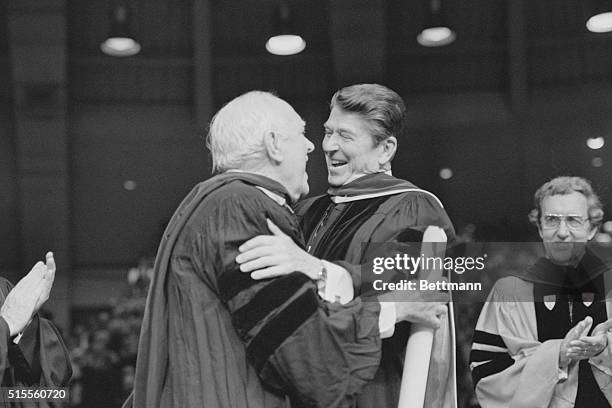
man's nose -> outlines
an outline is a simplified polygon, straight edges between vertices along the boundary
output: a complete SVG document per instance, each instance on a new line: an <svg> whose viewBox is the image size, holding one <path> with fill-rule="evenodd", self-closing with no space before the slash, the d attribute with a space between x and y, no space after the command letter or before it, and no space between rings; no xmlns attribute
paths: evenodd
<svg viewBox="0 0 612 408"><path fill-rule="evenodd" d="M308 154L314 151L315 150L315 146L308 138L307 141L307 152Z"/></svg>
<svg viewBox="0 0 612 408"><path fill-rule="evenodd" d="M338 150L337 141L336 137L334 132L334 134L328 135L325 136L322 143L322 148L324 152L329 153L327 152L332 152Z"/></svg>
<svg viewBox="0 0 612 408"><path fill-rule="evenodd" d="M557 230L557 236L560 238L567 238L570 234L570 232L566 224L566 221L562 219Z"/></svg>

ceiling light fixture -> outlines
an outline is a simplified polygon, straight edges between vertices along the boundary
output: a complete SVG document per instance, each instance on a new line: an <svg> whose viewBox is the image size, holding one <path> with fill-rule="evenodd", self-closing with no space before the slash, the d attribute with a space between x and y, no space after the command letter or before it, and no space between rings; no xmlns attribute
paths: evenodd
<svg viewBox="0 0 612 408"><path fill-rule="evenodd" d="M113 11L111 19L111 29L108 38L100 44L101 51L110 56L119 57L127 57L135 55L139 53L141 49L140 45L131 34L130 27L130 16L128 8L124 5L118 5Z"/></svg>
<svg viewBox="0 0 612 408"><path fill-rule="evenodd" d="M438 47L448 45L455 41L456 37L455 31L447 25L441 10L441 0L430 0L429 4L430 8L427 22L424 28L417 36L417 42L421 45L427 47Z"/></svg>
<svg viewBox="0 0 612 408"><path fill-rule="evenodd" d="M293 31L291 27L291 18L289 6L285 3L282 3L278 8L274 17L274 22L275 28L272 35L266 42L265 47L268 52L275 55L285 56L298 54L305 49L306 43L304 39Z"/></svg>
<svg viewBox="0 0 612 408"><path fill-rule="evenodd" d="M595 33L606 33L612 31L612 1L608 0L593 0L592 4L591 13L586 20L586 27L588 31Z"/></svg>
<svg viewBox="0 0 612 408"><path fill-rule="evenodd" d="M589 18L586 23L586 26L589 31L595 33L604 33L612 31L612 12L607 12L603 13L597 14Z"/></svg>
<svg viewBox="0 0 612 408"><path fill-rule="evenodd" d="M601 148L605 145L605 141L603 137L592 137L587 139L586 143L589 148L593 150L597 150Z"/></svg>

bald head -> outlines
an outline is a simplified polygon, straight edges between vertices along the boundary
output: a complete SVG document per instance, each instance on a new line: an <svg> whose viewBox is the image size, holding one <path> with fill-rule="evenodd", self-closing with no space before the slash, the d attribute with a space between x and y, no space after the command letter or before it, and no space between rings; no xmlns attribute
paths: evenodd
<svg viewBox="0 0 612 408"><path fill-rule="evenodd" d="M289 124L298 121L304 123L300 117L288 103L268 92L256 91L251 91L240 96L227 103L214 117L211 123L207 139L207 145L211 152L213 161L213 171L225 171L231 169L247 169L255 163L261 162L266 159L264 136L270 132L283 132Z"/></svg>

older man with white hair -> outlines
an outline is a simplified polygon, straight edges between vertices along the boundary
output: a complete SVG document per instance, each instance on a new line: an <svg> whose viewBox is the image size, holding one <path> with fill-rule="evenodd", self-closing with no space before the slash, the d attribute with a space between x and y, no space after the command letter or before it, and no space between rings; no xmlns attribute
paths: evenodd
<svg viewBox="0 0 612 408"><path fill-rule="evenodd" d="M314 146L304 135L304 122L289 104L269 93L254 91L238 97L222 108L213 119L208 138L214 169L222 173L196 186L181 203L166 229L157 255L140 338L133 398L133 407L286 407L290 406L329 407L351 406L356 395L377 370L380 358L380 303L357 300L345 305L326 303L319 298L317 284L304 274L297 272L270 279L256 280L241 271L235 261L239 246L249 239L267 232L271 221L295 241L304 246L298 223L289 205L308 192L306 161ZM409 308L399 304L395 320L405 319ZM320 259L310 257L303 260L323 269Z"/></svg>

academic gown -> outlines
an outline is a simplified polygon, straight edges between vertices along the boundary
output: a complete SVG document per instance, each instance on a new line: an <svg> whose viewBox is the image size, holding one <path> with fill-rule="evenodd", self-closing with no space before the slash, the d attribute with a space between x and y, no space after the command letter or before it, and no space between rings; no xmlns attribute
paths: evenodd
<svg viewBox="0 0 612 408"><path fill-rule="evenodd" d="M5 320L0 317L0 373L2 373L2 387L33 387L37 388L56 387L66 387L72 375L72 368L67 349L62 340L57 328L48 320L35 315L24 331L18 343L14 343L10 336L9 328ZM7 400L2 402L11 407L56 407L67 406L67 404L50 399L34 402ZM0 277L0 305L4 302L13 285L6 279Z"/></svg>
<svg viewBox="0 0 612 408"><path fill-rule="evenodd" d="M349 271L353 280L355 296L364 296L361 268L374 251L380 256L380 243L389 243L383 250L390 250L393 244L420 242L424 231L430 225L439 226L444 230L450 243L455 239L454 228L439 199L432 194L408 182L384 173L377 173L364 176L338 188L330 188L327 194L305 200L297 205L296 209L307 243L307 250L317 257L339 264ZM403 322L396 325L395 333L391 338L383 340L381 364L374 380L365 386L358 397L358 408L396 407L398 402L406 343L410 330L410 323ZM449 321L445 320L441 328L435 332L425 406L452 407L456 398L454 364L454 342L452 329Z"/></svg>
<svg viewBox="0 0 612 408"><path fill-rule="evenodd" d="M568 331L587 316L594 318L591 330L612 315L609 292L612 288L612 272L609 267L591 252L587 251L576 268L555 265L547 259L542 258L526 271L516 275L503 278L496 282L481 312L474 335L470 363L477 398L483 408L509 407L552 408L568 407L583 408L608 408L612 399L612 347L608 346L601 354L590 359L572 363L563 371L558 365L560 344ZM612 335L608 334L608 344L612 344Z"/></svg>
<svg viewBox="0 0 612 408"><path fill-rule="evenodd" d="M240 408L261 407L347 407L353 405L355 395L374 375L380 360L380 339L378 324L380 305L376 302L354 301L346 305L324 303L318 296L315 282L299 272L272 279L253 280L248 273L241 272L235 261L240 244L258 235L269 234L266 218L270 219L296 242L304 245L296 218L289 207L273 200L260 187L288 200L286 189L272 179L248 173L229 172L214 177L196 186L177 209L164 234L155 263L142 326L136 367L133 406L137 408L172 407Z"/></svg>

